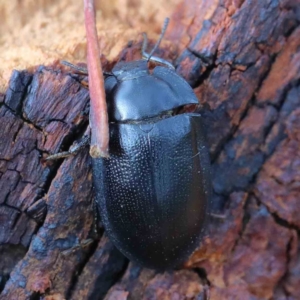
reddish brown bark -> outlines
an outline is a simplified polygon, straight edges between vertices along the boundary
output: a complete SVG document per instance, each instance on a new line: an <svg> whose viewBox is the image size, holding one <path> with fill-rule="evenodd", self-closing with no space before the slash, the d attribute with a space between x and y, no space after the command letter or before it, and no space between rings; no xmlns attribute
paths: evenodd
<svg viewBox="0 0 300 300"><path fill-rule="evenodd" d="M183 1L173 14L167 37L174 45L160 49L160 55L168 59L174 58L176 69L193 86L202 106L202 113L211 154L213 174L213 213L225 215L223 219L211 218L203 243L183 267L177 270L160 274L129 263L111 244L105 236L100 234L95 239L93 221L91 174L88 149L71 158L49 164L43 162L41 157L66 149L83 134L87 125L89 102L88 91L80 85L78 76L70 73L56 64L31 71L14 71L5 97L0 97L1 136L0 141L0 252L0 285L3 289L0 299L102 299L257 299L300 299L300 248L298 239L300 226L300 24L300 1L257 1ZM135 41L123 51L119 58L130 60L139 57L140 42ZM94 243L83 245L84 241L92 235ZM111 61L103 66L108 72L115 61Z"/></svg>

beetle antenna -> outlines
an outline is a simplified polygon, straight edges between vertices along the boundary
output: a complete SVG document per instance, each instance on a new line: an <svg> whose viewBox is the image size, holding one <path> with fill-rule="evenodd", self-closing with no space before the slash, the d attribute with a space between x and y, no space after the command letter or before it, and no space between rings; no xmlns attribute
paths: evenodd
<svg viewBox="0 0 300 300"><path fill-rule="evenodd" d="M147 59L148 62L151 58L151 57L158 48L163 38L166 31L167 27L169 23L169 18L166 18L164 21L164 22L161 33L159 38L149 55Z"/></svg>
<svg viewBox="0 0 300 300"><path fill-rule="evenodd" d="M143 39L142 50L141 48L142 55L143 57L148 58L149 54L146 51L147 46L148 44L148 40L147 35L144 31L142 34L143 35Z"/></svg>
<svg viewBox="0 0 300 300"><path fill-rule="evenodd" d="M170 68L173 69L175 69L175 67L169 62L168 61L156 56L153 56L154 52L156 51L160 44L163 38L167 28L169 22L169 18L166 18L162 29L161 34L157 42L150 53L150 54L146 52L146 50L148 43L147 33L142 33L143 35L143 42L141 51L142 53L143 58L147 60L147 62L151 61L159 63L165 65Z"/></svg>

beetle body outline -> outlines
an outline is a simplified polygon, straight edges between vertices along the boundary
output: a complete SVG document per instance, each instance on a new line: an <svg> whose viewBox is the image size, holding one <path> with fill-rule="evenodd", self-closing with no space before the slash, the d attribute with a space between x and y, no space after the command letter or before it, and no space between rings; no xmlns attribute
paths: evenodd
<svg viewBox="0 0 300 300"><path fill-rule="evenodd" d="M93 158L93 176L100 216L108 235L115 245L125 256L141 265L154 269L161 270L174 268L186 260L199 244L202 237L210 204L210 173L209 156L201 124L201 115L194 113L173 114L178 108L191 104L199 104L192 89L186 81L169 68L158 66L150 73L146 60L115 64L111 75L105 81L106 94L108 106L110 141L110 158Z"/></svg>

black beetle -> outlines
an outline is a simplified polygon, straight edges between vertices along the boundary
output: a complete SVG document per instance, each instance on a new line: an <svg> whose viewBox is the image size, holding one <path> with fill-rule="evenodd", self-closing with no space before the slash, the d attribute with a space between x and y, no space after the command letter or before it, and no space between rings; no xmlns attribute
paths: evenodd
<svg viewBox="0 0 300 300"><path fill-rule="evenodd" d="M110 159L92 158L94 183L102 221L109 237L120 251L130 259L149 268L160 269L172 268L183 262L199 245L210 201L210 168L208 151L206 147L201 126L201 116L196 113L173 114L176 110L190 104L198 104L198 100L189 84L173 70L164 66L157 66L150 72L146 59L132 62L120 62L115 65L110 76L104 81L108 108L110 140L109 145Z"/></svg>
<svg viewBox="0 0 300 300"><path fill-rule="evenodd" d="M162 37L166 28L166 22L161 37L150 54L144 52L148 40L144 39L143 54L146 60L117 63L110 74L105 80L105 88L109 122L109 158L92 158L94 186L101 219L108 235L114 244L125 256L143 266L160 270L174 268L184 261L199 245L204 229L210 201L210 167L208 150L204 140L200 113L176 113L183 110L186 105L198 105L198 100L189 84L175 72L170 63L152 56ZM161 63L151 71L148 66L149 59Z"/></svg>

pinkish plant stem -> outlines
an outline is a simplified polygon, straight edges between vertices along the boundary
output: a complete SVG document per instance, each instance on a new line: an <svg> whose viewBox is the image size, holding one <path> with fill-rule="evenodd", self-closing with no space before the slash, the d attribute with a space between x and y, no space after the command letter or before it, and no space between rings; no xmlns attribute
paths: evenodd
<svg viewBox="0 0 300 300"><path fill-rule="evenodd" d="M85 25L86 29L87 45L87 60L88 70L89 88L91 104L90 107L90 118L91 136L90 155L94 158L105 157L109 157L108 149L109 139L109 131L107 109L104 85L104 79L100 59L100 53L97 34L95 16L95 11L94 0L84 0Z"/></svg>

